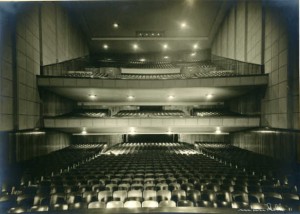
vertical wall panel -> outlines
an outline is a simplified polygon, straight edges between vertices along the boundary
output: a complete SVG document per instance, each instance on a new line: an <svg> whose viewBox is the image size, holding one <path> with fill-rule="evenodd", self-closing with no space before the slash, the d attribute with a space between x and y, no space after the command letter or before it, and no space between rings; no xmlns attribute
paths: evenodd
<svg viewBox="0 0 300 214"><path fill-rule="evenodd" d="M270 5L266 7L265 30L265 44L264 48L265 54L264 60L265 66L265 72L269 74L269 85L265 98L262 103L264 112L263 123L265 125L278 128L288 128L288 120L287 116L288 108L288 76L288 36L286 26L284 22L284 17L280 16L281 12L278 8L271 7Z"/></svg>
<svg viewBox="0 0 300 214"><path fill-rule="evenodd" d="M43 91L42 90L41 95L43 102L43 115L46 116L55 116L62 115L68 113L70 113L75 107L76 109L76 102L48 91Z"/></svg>
<svg viewBox="0 0 300 214"><path fill-rule="evenodd" d="M62 149L70 145L71 143L70 136L67 134L55 132L49 132L45 134L16 134L16 162L18 162L34 158L35 157L45 155L49 153L57 150Z"/></svg>
<svg viewBox="0 0 300 214"><path fill-rule="evenodd" d="M236 55L236 60L243 61L245 61L245 50L246 46L245 42L246 34L246 30L245 26L246 20L246 2L244 1L238 1L237 5L236 18L236 38L235 42L236 42L235 46L236 50L235 49Z"/></svg>
<svg viewBox="0 0 300 214"><path fill-rule="evenodd" d="M17 92L18 106L19 112L15 112L19 115L18 118L18 127L20 130L25 129L29 129L34 128L39 125L40 113L40 102L36 80L36 75L40 75L40 64L39 35L38 31L39 27L39 17L38 4L34 3L23 5L22 9L17 16L16 42L16 56L18 81L17 84Z"/></svg>
<svg viewBox="0 0 300 214"><path fill-rule="evenodd" d="M269 84L265 96L261 101L262 117L262 125L276 128L291 129L299 129L299 70L298 49L295 45L298 41L298 33L295 29L298 25L297 21L299 17L289 13L292 9L293 4L285 2L276 3L268 0L263 7L262 1L237 1L236 6L232 8L216 35L212 45L213 49L212 54L216 56L220 56L245 62L264 65L264 72L269 74ZM227 25L228 31L228 39L224 34ZM235 49L235 56L231 50L233 46ZM247 70L242 67L238 69ZM228 48L227 52L223 49ZM243 103L238 104L240 107ZM299 6L295 4L295 8ZM231 42L234 41L234 46ZM226 57L224 53L227 53Z"/></svg>
<svg viewBox="0 0 300 214"><path fill-rule="evenodd" d="M227 57L233 59L235 59L235 8L236 7L232 8L229 14L228 21L228 39L227 37L228 45L228 53Z"/></svg>
<svg viewBox="0 0 300 214"><path fill-rule="evenodd" d="M0 131L8 131L13 129L13 68L12 51L13 47L12 42L12 30L13 25L12 22L12 18L8 14L0 12L0 17Z"/></svg>
<svg viewBox="0 0 300 214"><path fill-rule="evenodd" d="M47 65L65 61L85 56L89 54L88 47L82 32L78 26L73 22L65 9L64 9L56 3L50 2L44 2L42 6L41 14L42 28L42 41L43 53L42 57L43 61L43 65Z"/></svg>
<svg viewBox="0 0 300 214"><path fill-rule="evenodd" d="M247 44L246 57L247 55L246 61L250 63L261 64L262 64L261 58L262 52L262 7L261 2L257 1L253 1L255 2L248 2L247 5L247 30L246 28L247 35Z"/></svg>

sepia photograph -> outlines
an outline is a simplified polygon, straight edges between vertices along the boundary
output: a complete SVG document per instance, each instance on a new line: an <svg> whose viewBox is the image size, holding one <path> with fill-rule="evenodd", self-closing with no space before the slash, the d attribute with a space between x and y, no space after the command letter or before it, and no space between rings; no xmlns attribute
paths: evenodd
<svg viewBox="0 0 300 214"><path fill-rule="evenodd" d="M77 213L81 214L172 213L243 213L247 212L282 213L300 213L300 183L299 18L299 0L139 0L49 1L0 1L0 213Z"/></svg>

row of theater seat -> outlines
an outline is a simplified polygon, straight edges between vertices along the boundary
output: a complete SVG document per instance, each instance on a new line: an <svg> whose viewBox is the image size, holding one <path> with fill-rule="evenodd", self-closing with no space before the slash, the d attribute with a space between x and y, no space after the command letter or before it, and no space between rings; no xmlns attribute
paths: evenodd
<svg viewBox="0 0 300 214"><path fill-rule="evenodd" d="M118 117L178 117L183 116L185 115L183 111L177 110L173 110L155 111L148 111L130 110L121 110L123 111L119 111L116 115L113 116Z"/></svg>
<svg viewBox="0 0 300 214"><path fill-rule="evenodd" d="M232 112L226 109L193 109L193 114L194 116L205 117L224 116L241 116L240 114Z"/></svg>
<svg viewBox="0 0 300 214"><path fill-rule="evenodd" d="M31 182L30 186L20 186L10 193L5 195L10 200L4 200L10 205L6 208L12 208L11 212L19 208L30 209L34 206L48 206L49 210L63 207L67 209L86 208L95 206L89 204L101 204L106 207L122 207L130 203L132 207L141 207L144 201L156 201L150 204L170 203L177 206L218 207L264 209L267 202L272 209L299 210L299 193L290 187L288 183L275 177L261 173L255 173L209 156L205 156L188 144L180 143L147 143L124 143L116 145L103 154L96 156L85 162L67 171L50 176L45 176L41 179L37 179ZM128 201L138 201L128 203Z"/></svg>
<svg viewBox="0 0 300 214"><path fill-rule="evenodd" d="M139 190L119 190L113 191L107 190L96 192L86 191L82 193L76 192L64 194L60 193L55 193L49 196L42 194L38 194L34 196L29 194L25 194L19 195L15 201L10 200L10 205L15 205L13 211L17 207L26 209L27 210L33 207L42 207L46 206L52 209L62 206L73 208L91 208L98 204L106 204L107 207L111 208L115 207L111 204L117 203L116 207L123 206L123 202L126 205L138 201L134 204L140 204L133 207L141 207L141 203L150 206L156 207L158 204L162 205L167 201L172 203L172 206L194 207L209 207L244 208L249 208L255 205L269 204L273 209L280 207L284 210L297 210L299 205L299 195L295 194L285 194L283 199L281 195L273 193L258 193L246 194L242 192L231 193L225 192L202 191L196 190L190 190L186 192L185 190L176 189L172 191L166 190L161 190L157 191L151 190L144 190L143 192ZM105 207L106 206L102 206L98 208Z"/></svg>
<svg viewBox="0 0 300 214"><path fill-rule="evenodd" d="M60 172L64 169L67 169L74 164L77 164L98 154L101 152L105 144L106 143L99 143L95 144L78 144L72 145L60 150L56 151L44 156L34 158L34 159L27 161L22 164L22 168L24 168L24 171L22 179L22 183L24 182L26 183L34 177L38 177L50 174L56 172Z"/></svg>
<svg viewBox="0 0 300 214"><path fill-rule="evenodd" d="M35 212L59 211L76 210L93 209L106 208L110 209L111 208L126 208L130 209L145 208L152 208L152 211L154 208L163 207L167 208L174 207L194 207L194 203L190 201L186 200L182 200L177 202L177 203L171 200L170 201L166 200L159 203L156 201L143 201L142 203L134 200L135 201L126 201L125 203L121 201L111 201L106 203L104 202L92 202L87 204L85 203L75 203L74 205L62 204L57 204L49 208L47 205L43 206L33 206L29 209L25 207L16 207L12 208L7 212L10 213ZM222 203L220 208L230 208L242 210L271 211L293 211L285 206L279 204L273 208L268 205L269 204L255 203L250 204L244 203L240 203L234 202L232 203ZM215 208L219 207L218 203L203 202L203 207Z"/></svg>
<svg viewBox="0 0 300 214"><path fill-rule="evenodd" d="M221 160L226 161L238 166L246 168L253 171L259 172L270 173L279 176L287 176L290 172L285 169L291 169L291 167L283 167L283 163L270 157L264 156L250 151L244 150L234 146L228 144L220 143L208 143L202 142L200 143L196 143L198 149L205 155ZM285 170L283 173L283 168Z"/></svg>
<svg viewBox="0 0 300 214"><path fill-rule="evenodd" d="M202 71L188 75L182 74L124 74L111 77L104 73L100 72L96 72L76 71L69 71L66 75L67 77L88 78L96 78L105 79L109 78L118 79L136 79L140 80L145 79L149 80L154 79L185 79L194 78L215 77L230 76L234 76L238 75L233 71L231 70L227 70L221 71L223 70L220 70L216 71Z"/></svg>
<svg viewBox="0 0 300 214"><path fill-rule="evenodd" d="M189 116L180 110L170 110L152 111L130 110L122 110L112 116L115 117L184 117ZM241 114L235 113L225 109L193 109L193 110L191 114L192 116L203 117L208 117L229 116L241 116ZM106 109L81 109L83 110L78 110L74 112L63 115L63 117L67 116L68 117L92 117L97 118L108 117L109 115L108 110Z"/></svg>

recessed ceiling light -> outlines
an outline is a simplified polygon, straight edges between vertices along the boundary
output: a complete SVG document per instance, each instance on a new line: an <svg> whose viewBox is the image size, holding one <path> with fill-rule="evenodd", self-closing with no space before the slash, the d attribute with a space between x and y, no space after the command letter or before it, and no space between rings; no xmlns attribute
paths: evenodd
<svg viewBox="0 0 300 214"><path fill-rule="evenodd" d="M130 99L134 99L134 96L130 95L128 95L127 98Z"/></svg>
<svg viewBox="0 0 300 214"><path fill-rule="evenodd" d="M104 49L108 49L108 45L106 44L104 44L103 47Z"/></svg>
<svg viewBox="0 0 300 214"><path fill-rule="evenodd" d="M137 44L133 44L133 49L136 49L134 50L138 49L138 45Z"/></svg>
<svg viewBox="0 0 300 214"><path fill-rule="evenodd" d="M138 61L145 62L147 60L144 58L142 58Z"/></svg>
<svg viewBox="0 0 300 214"><path fill-rule="evenodd" d="M168 47L167 43L166 45L165 43L163 46L164 49L167 49Z"/></svg>
<svg viewBox="0 0 300 214"><path fill-rule="evenodd" d="M192 55L190 56L195 56L197 54L194 52L190 54Z"/></svg>
<svg viewBox="0 0 300 214"><path fill-rule="evenodd" d="M164 59L169 59L169 56L164 56Z"/></svg>
<svg viewBox="0 0 300 214"><path fill-rule="evenodd" d="M184 22L183 21L180 25L181 28L185 28L186 27L186 23Z"/></svg>
<svg viewBox="0 0 300 214"><path fill-rule="evenodd" d="M206 98L209 99L213 98L213 94L206 94Z"/></svg>
<svg viewBox="0 0 300 214"><path fill-rule="evenodd" d="M199 48L198 47L198 44L194 44L193 47L195 49Z"/></svg>
<svg viewBox="0 0 300 214"><path fill-rule="evenodd" d="M95 94L89 94L89 98L94 99L97 97Z"/></svg>
<svg viewBox="0 0 300 214"><path fill-rule="evenodd" d="M118 28L119 27L118 23L114 23L113 26L114 28Z"/></svg>
<svg viewBox="0 0 300 214"><path fill-rule="evenodd" d="M168 98L169 99L173 99L176 98L172 95L169 95Z"/></svg>

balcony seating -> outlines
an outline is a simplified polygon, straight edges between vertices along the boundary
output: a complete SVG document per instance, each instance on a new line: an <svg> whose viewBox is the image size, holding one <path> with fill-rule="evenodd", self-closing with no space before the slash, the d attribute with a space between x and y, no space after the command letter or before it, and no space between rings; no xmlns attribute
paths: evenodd
<svg viewBox="0 0 300 214"><path fill-rule="evenodd" d="M229 116L233 116L238 117L236 116L241 116L240 114L232 112L226 109L212 109L214 108L208 109L200 109L194 108L193 111L192 115L194 116L203 117L212 117Z"/></svg>
<svg viewBox="0 0 300 214"><path fill-rule="evenodd" d="M124 110L120 111L116 114L113 116L118 117L180 117L185 116L184 112L183 112L179 110L173 110L155 111L147 111L129 110Z"/></svg>

